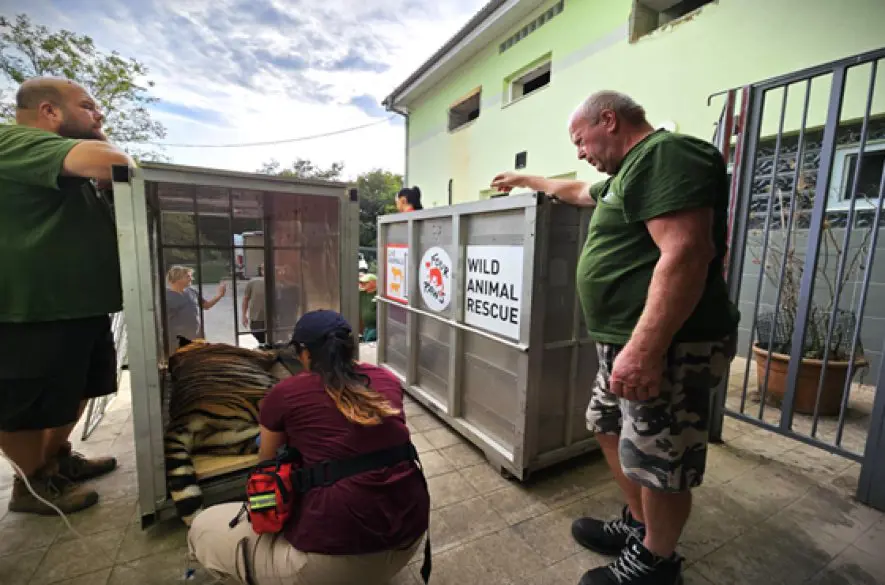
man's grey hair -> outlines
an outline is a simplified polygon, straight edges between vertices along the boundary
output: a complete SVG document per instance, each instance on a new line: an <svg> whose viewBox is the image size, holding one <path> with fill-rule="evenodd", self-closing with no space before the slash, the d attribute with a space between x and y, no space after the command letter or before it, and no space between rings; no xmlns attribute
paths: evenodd
<svg viewBox="0 0 885 585"><path fill-rule="evenodd" d="M603 110L610 110L614 112L618 119L632 125L639 125L647 123L645 109L629 96L620 92L609 90L604 90L593 93L581 103L571 116L570 122L577 120L586 120L593 124L597 123Z"/></svg>

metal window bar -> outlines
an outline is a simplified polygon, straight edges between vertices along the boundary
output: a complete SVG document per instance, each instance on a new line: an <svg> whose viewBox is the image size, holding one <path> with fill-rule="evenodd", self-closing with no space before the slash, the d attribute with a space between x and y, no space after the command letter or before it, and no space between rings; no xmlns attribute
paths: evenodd
<svg viewBox="0 0 885 585"><path fill-rule="evenodd" d="M837 132L839 127L844 96L847 68L843 65L835 68L833 74L827 116L824 130L817 178L804 265L800 283L799 301L794 322L790 359L787 366L787 380L784 401L780 423L781 429L792 429L794 415L793 408L796 398L800 369L805 348L805 341L812 312L814 286L817 274L826 213L826 206L831 180L831 172L835 155Z"/></svg>
<svg viewBox="0 0 885 585"><path fill-rule="evenodd" d="M819 378L813 417L811 436L816 437L820 403L825 381L832 340L836 324L842 290L842 281L844 276L846 259L849 255L849 245L855 217L856 199L869 129L869 121L876 84L877 61L872 61L871 70L866 104L862 126L854 178L850 193L851 197L842 248L837 266L836 287L833 303L833 311L830 316L822 360L821 373ZM851 376L855 363L856 348L853 343L852 350L848 355L849 369L848 382L844 391L840 411L835 444L840 447L851 386ZM862 307L857 318L858 324L862 323L863 312ZM872 231L876 233L879 231L878 224L874 224ZM866 281L869 277L870 267L868 265L865 276Z"/></svg>
<svg viewBox="0 0 885 585"><path fill-rule="evenodd" d="M233 306L233 319L235 346L240 347L240 325L238 295L238 277L236 269L236 247L233 238L234 231L233 226L234 215L232 194L230 189L226 189L229 215L228 217L230 233L230 244L229 267L231 275L231 290Z"/></svg>
<svg viewBox="0 0 885 585"><path fill-rule="evenodd" d="M198 302L200 329L198 337L205 338L205 318L203 306L203 297L204 299L202 280L203 282L203 263L202 242L200 224L199 206L196 193L196 186L192 186L193 193L192 197L196 244L197 257L196 262L199 278L197 285L198 289Z"/></svg>
<svg viewBox="0 0 885 585"><path fill-rule="evenodd" d="M742 391L740 409L741 414L745 411L750 367L754 361L749 357L753 355L754 337L758 324L758 311L765 279L765 270L770 240L771 221L775 200L775 194L778 188L776 182L778 165L782 144L782 139L787 108L788 94L788 86L784 86L774 155L773 166L774 171L769 184L762 248L759 274L754 303L755 308L749 337L744 379ZM764 410L767 394L768 370L770 366L771 350L769 345L767 360L765 381L760 389L761 397L758 419L764 420ZM767 91L761 94L761 101L764 102ZM783 288L780 282L779 292ZM762 110L764 116L764 104Z"/></svg>
<svg viewBox="0 0 885 585"><path fill-rule="evenodd" d="M771 360L777 328L778 317L780 312L777 308L781 306L784 280L789 259L791 236L797 209L798 184L802 173L805 151L805 137L811 94L812 80L808 78L805 82L806 87L803 104L803 111L796 153L796 161L790 196L789 213L783 246L780 270L777 281L778 285L770 329L768 337L765 372L760 393L760 406L758 418L763 421L771 366ZM777 176L777 166L778 160L776 154L773 166L771 188L773 193ZM763 252L760 264L763 272L765 267L766 253ZM785 86L783 106L785 112L787 101L787 90L789 86ZM745 395L748 376L748 368L744 383ZM783 199L781 197L780 206L783 215ZM783 110L782 115L780 133L783 129ZM751 332L750 343L752 348L753 338ZM748 353L747 366L751 363ZM758 313L754 310L754 318ZM783 216L780 221L783 225Z"/></svg>
<svg viewBox="0 0 885 585"><path fill-rule="evenodd" d="M861 318L865 308L870 281L870 274L872 270L879 233L881 229L880 224L882 208L885 203L885 164L883 164L881 174L876 207L874 215L875 220L873 224L872 237L867 258L865 275L858 304L858 313ZM850 387L854 372L855 361L851 360L849 364L849 370L846 377L846 386L843 393L843 401L841 406L837 431L836 444L841 446L842 434L844 426ZM859 341L863 319L858 317L855 324L849 356L855 355ZM878 381L879 391L883 386L883 378L881 373Z"/></svg>
<svg viewBox="0 0 885 585"><path fill-rule="evenodd" d="M765 405L768 394L768 383L771 372L771 355L774 350L774 334L777 329L777 321L781 299L784 289L784 278L786 274L790 251L790 235L793 229L793 219L796 214L796 193L799 183L798 179L802 171L802 153L805 135L805 125L808 120L808 105L811 95L811 80L806 81L805 100L802 106L802 124L799 129L800 141L796 148L796 168L790 196L790 216L787 221L787 228L784 239L780 273L778 277L777 297L774 303L773 322L768 332L767 353L765 357L765 373L759 393L759 420L765 420ZM772 165L771 182L769 186L768 213L765 229L765 239L759 264L759 286L756 298L756 310L753 315L754 323L758 318L759 296L765 276L765 267L768 256L768 241L771 215L774 204L774 193L779 190L777 186L778 165L780 161L781 141L784 131L784 122L787 112L787 102L790 86L785 84L783 101L781 103L781 118L778 126L777 139L774 149L774 161ZM750 333L750 349L747 353L747 369L744 378L744 393L741 399L741 413L743 410L750 367L754 336ZM780 203L781 225L783 225L783 197Z"/></svg>
<svg viewBox="0 0 885 585"><path fill-rule="evenodd" d="M264 271L265 287L265 342L274 346L277 332L276 321L276 287L275 278L276 267L274 253L276 249L274 245L275 229L272 219L275 215L275 197L262 194L265 246L265 267Z"/></svg>
<svg viewBox="0 0 885 585"><path fill-rule="evenodd" d="M165 258L164 229L164 224L162 212L160 205L158 186L157 184L146 184L146 198L155 211L155 219L154 223L156 255L157 255L155 270L166 270ZM165 290L165 274L162 274L159 285L164 289L158 295L160 313L160 317L163 321L161 329L163 333L161 342L164 356L168 356L172 349L169 345L167 331L168 326L165 321L167 313L166 295L164 294Z"/></svg>

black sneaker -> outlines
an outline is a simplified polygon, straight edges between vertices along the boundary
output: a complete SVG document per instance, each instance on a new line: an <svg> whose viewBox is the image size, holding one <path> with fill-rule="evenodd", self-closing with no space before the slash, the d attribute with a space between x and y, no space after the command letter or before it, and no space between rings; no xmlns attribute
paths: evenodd
<svg viewBox="0 0 885 585"><path fill-rule="evenodd" d="M603 521L586 517L575 520L572 525L572 533L574 540L584 547L600 554L611 556L618 556L626 545L631 537L644 538L644 525L633 518L628 506L624 506L621 517L615 520Z"/></svg>
<svg viewBox="0 0 885 585"><path fill-rule="evenodd" d="M662 558L647 550L638 538L631 538L629 542L615 562L605 567L596 568L586 572L580 581L578 585L683 585L682 572L682 557L675 554L669 559Z"/></svg>

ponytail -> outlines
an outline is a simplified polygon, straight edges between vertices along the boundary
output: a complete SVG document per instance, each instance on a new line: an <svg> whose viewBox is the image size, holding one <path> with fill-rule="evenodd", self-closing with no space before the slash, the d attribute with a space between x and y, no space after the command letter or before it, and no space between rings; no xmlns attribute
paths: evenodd
<svg viewBox="0 0 885 585"><path fill-rule="evenodd" d="M310 369L321 377L326 392L331 397L339 411L351 422L366 426L380 425L385 417L393 416L400 413L387 399L369 387L370 381L369 377L355 371L355 357L356 349L351 332L344 330L338 330L331 333L319 343L308 346L311 361Z"/></svg>
<svg viewBox="0 0 885 585"><path fill-rule="evenodd" d="M419 186L415 186L410 188L406 187L401 189L398 193L397 197L403 197L412 206L414 210L422 210L423 206L421 202L421 192Z"/></svg>

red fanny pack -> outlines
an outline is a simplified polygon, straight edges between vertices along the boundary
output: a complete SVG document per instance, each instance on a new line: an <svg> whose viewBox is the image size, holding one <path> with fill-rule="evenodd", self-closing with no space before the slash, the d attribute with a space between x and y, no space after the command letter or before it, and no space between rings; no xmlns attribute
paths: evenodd
<svg viewBox="0 0 885 585"><path fill-rule="evenodd" d="M252 470L246 482L246 499L240 512L230 523L231 528L237 525L243 514L247 513L254 531L258 534L281 532L293 512L296 492L293 488L292 479L297 465L290 461L282 460L271 460L260 463Z"/></svg>
<svg viewBox="0 0 885 585"><path fill-rule="evenodd" d="M251 474L247 481L246 490L247 498L246 502L254 531L259 534L266 533L277 533L281 531L288 520L294 508L293 501L295 494L292 488L292 480L293 464L271 462L264 466L259 465Z"/></svg>

